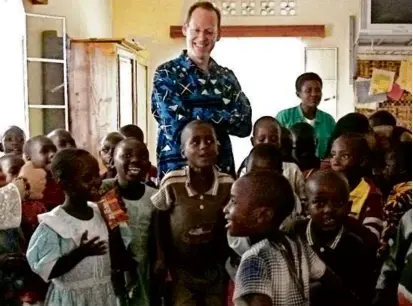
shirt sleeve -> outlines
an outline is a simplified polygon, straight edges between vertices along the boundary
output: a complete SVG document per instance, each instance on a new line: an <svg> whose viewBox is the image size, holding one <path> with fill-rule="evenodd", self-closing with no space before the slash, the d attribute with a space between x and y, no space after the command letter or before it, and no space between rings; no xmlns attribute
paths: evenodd
<svg viewBox="0 0 413 306"><path fill-rule="evenodd" d="M242 259L236 275L235 282L235 288L234 293L233 300L240 300L244 297L251 294L260 294L268 296L272 299L273 297L270 274L269 276L268 272L268 268L264 260L260 257L256 255L252 255Z"/></svg>
<svg viewBox="0 0 413 306"><path fill-rule="evenodd" d="M276 116L275 118L282 126L286 126L287 124L287 118L284 111L280 111Z"/></svg>
<svg viewBox="0 0 413 306"><path fill-rule="evenodd" d="M304 250L309 262L309 272L310 280L319 280L325 274L326 270L326 266L325 264L318 256L308 244L301 242L304 247Z"/></svg>
<svg viewBox="0 0 413 306"><path fill-rule="evenodd" d="M228 71L228 78L230 81L232 88L230 98L231 99L223 98L223 103L224 107L221 109L215 108L207 109L199 107L195 107L193 111L193 118L198 118L202 120L208 121L225 128L229 134L240 137L246 137L250 135L252 128L252 113L250 103L242 89L235 75L232 71Z"/></svg>
<svg viewBox="0 0 413 306"><path fill-rule="evenodd" d="M28 262L32 270L40 276L41 276L44 281L49 281L49 277L52 270L58 259L63 255L60 247L58 234L45 224L41 223L36 230L30 240L27 252L26 254Z"/></svg>
<svg viewBox="0 0 413 306"><path fill-rule="evenodd" d="M365 217L363 220L363 225L376 235L379 242L381 234L383 227L383 199L381 195L376 193L374 194L369 194L365 202L366 207L366 212Z"/></svg>
<svg viewBox="0 0 413 306"><path fill-rule="evenodd" d="M170 186L166 185L164 180L168 178L166 177L165 177L161 184L160 189L151 197L151 201L155 208L161 211L166 211L170 209L174 201L173 198L173 194L171 189Z"/></svg>
<svg viewBox="0 0 413 306"><path fill-rule="evenodd" d="M4 187L0 188L0 230L4 230L9 229L16 228L20 226L22 217L22 203L19 191L17 187L13 184L9 184Z"/></svg>
<svg viewBox="0 0 413 306"><path fill-rule="evenodd" d="M248 237L234 237L228 234L227 232L227 236L229 247L235 251L239 256L242 256L245 252L249 250L251 246L250 241Z"/></svg>

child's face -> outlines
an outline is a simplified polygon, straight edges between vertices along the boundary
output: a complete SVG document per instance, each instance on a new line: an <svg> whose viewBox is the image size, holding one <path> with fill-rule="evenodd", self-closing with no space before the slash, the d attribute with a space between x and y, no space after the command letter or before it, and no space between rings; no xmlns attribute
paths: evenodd
<svg viewBox="0 0 413 306"><path fill-rule="evenodd" d="M132 182L133 181L144 181L148 172L150 167L149 154L147 147L142 143L133 139L122 142L118 147L114 158L114 162L118 177L120 181Z"/></svg>
<svg viewBox="0 0 413 306"><path fill-rule="evenodd" d="M5 154L12 153L17 155L22 156L23 152L23 148L25 139L24 133L23 135L19 130L13 129L9 129L4 135L2 139L2 143L4 151Z"/></svg>
<svg viewBox="0 0 413 306"><path fill-rule="evenodd" d="M272 122L268 121L269 122L264 122L258 127L257 128L255 134L251 139L253 147L259 144L266 143L274 144L278 148L280 148L281 144L281 140L280 129L277 125Z"/></svg>
<svg viewBox="0 0 413 306"><path fill-rule="evenodd" d="M50 170L51 163L52 159L57 152L57 148L49 138L44 137L44 138L34 141L31 146L30 151L30 155L28 158L33 164L37 168L42 168L46 170Z"/></svg>
<svg viewBox="0 0 413 306"><path fill-rule="evenodd" d="M188 165L193 169L200 169L212 166L216 164L218 153L218 147L215 132L211 126L204 124L199 125L195 125L187 132L188 134L186 141L184 145L183 154L188 160Z"/></svg>
<svg viewBox="0 0 413 306"><path fill-rule="evenodd" d="M271 165L271 163L268 159L257 157L253 155L248 158L248 161L246 167L246 171L247 173L253 171L274 171L278 173L282 173L282 170L278 169L274 169Z"/></svg>
<svg viewBox="0 0 413 306"><path fill-rule="evenodd" d="M386 152L384 159L385 165L384 169L382 173L384 178L386 182L391 184L397 180L397 176L400 174L401 170L399 166L397 161L396 154L393 152L388 152L387 154Z"/></svg>
<svg viewBox="0 0 413 306"><path fill-rule="evenodd" d="M324 231L330 231L338 229L342 226L348 215L350 206L348 201L342 199L342 193L338 190L333 182L312 180L308 182L307 189L309 204L309 213L312 221L316 227Z"/></svg>
<svg viewBox="0 0 413 306"><path fill-rule="evenodd" d="M76 148L76 145L74 139L68 134L60 134L51 138L52 141L56 147L58 151L65 149L72 148Z"/></svg>
<svg viewBox="0 0 413 306"><path fill-rule="evenodd" d="M361 167L361 159L358 154L357 150L351 142L351 141L346 139L342 137L337 138L332 145L331 154L331 166L332 170L343 173L348 173L348 172Z"/></svg>
<svg viewBox="0 0 413 306"><path fill-rule="evenodd" d="M91 156L87 156L82 164L83 165L79 165L80 169L78 171L76 176L70 185L66 187L69 194L88 201L97 201L101 198L99 192L102 182L99 173L99 166L97 160Z"/></svg>
<svg viewBox="0 0 413 306"><path fill-rule="evenodd" d="M301 161L305 161L306 158L315 156L316 144L314 139L313 138L305 137L300 136L302 135L294 134L293 132L292 137L293 148L292 153L293 157L299 162Z"/></svg>
<svg viewBox="0 0 413 306"><path fill-rule="evenodd" d="M24 163L23 159L17 156L16 157L12 157L2 160L0 166L1 170L4 175L5 179L5 183L8 184L18 177L20 170L24 164Z"/></svg>
<svg viewBox="0 0 413 306"><path fill-rule="evenodd" d="M320 82L315 80L309 80L304 82L298 95L301 99L304 105L311 107L317 107L320 103L322 95L322 90Z"/></svg>
<svg viewBox="0 0 413 306"><path fill-rule="evenodd" d="M121 141L116 141L112 139L105 139L103 143L100 152L100 156L103 163L107 170L113 170L114 168L114 161L113 163L114 151L116 147L116 145Z"/></svg>

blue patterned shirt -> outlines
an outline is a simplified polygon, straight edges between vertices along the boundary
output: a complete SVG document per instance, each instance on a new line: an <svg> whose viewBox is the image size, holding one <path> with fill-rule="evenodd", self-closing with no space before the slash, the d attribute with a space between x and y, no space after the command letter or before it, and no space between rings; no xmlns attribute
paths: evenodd
<svg viewBox="0 0 413 306"><path fill-rule="evenodd" d="M219 154L217 164L221 171L235 177L235 166L229 134L240 137L246 137L250 135L252 127L251 116L251 107L248 99L243 92L237 79L232 71L217 64L214 60L210 60L208 73L202 71L190 60L185 50L179 57L163 64L156 69L152 97L152 112L158 123L158 136L157 149L158 173L160 180L167 172L181 168L187 163L181 154L180 143L180 135L185 125L196 119L208 121L214 125L219 143Z"/></svg>

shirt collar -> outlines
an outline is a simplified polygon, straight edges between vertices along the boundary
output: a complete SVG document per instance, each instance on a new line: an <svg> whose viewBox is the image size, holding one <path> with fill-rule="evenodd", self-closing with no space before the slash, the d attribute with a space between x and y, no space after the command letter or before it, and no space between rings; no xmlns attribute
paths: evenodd
<svg viewBox="0 0 413 306"><path fill-rule="evenodd" d="M190 58L187 53L187 49L183 50L180 56L181 60L181 64L187 69L196 69L200 71L201 71ZM218 65L212 57L210 57L209 64L209 73L217 67Z"/></svg>
<svg viewBox="0 0 413 306"><path fill-rule="evenodd" d="M185 187L187 191L189 197L194 197L199 195L199 193L191 187L191 183L190 170L189 166L185 166L185 174L186 178ZM213 169L214 175L214 180L211 189L205 192L204 194L214 196L216 196L218 192L219 182L219 174L218 170L215 166Z"/></svg>
<svg viewBox="0 0 413 306"><path fill-rule="evenodd" d="M327 245L330 249L335 249L340 241L343 235L344 230L344 226L342 226L339 231L335 238L333 239L331 243ZM306 235L307 241L310 246L312 246L315 244L313 238L313 234L311 230L312 219L311 221L311 218L307 225L306 231Z"/></svg>
<svg viewBox="0 0 413 306"><path fill-rule="evenodd" d="M321 112L317 107L316 114L314 120L315 123L317 123L321 122L321 116L322 116ZM298 108L298 111L301 118L303 122L306 122L306 118L303 113L301 106L301 104L299 104L297 108Z"/></svg>

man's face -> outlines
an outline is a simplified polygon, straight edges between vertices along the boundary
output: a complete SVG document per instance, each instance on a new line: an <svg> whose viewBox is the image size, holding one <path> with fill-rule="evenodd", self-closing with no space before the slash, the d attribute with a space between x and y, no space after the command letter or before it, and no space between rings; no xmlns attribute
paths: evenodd
<svg viewBox="0 0 413 306"><path fill-rule="evenodd" d="M219 38L218 16L215 12L201 8L196 8L193 12L191 17L188 23L183 26L183 33L186 38L186 43L189 57L196 60L200 61L208 59L214 47L215 43Z"/></svg>

